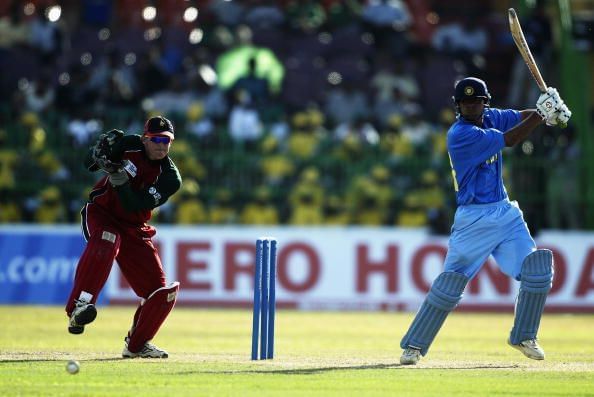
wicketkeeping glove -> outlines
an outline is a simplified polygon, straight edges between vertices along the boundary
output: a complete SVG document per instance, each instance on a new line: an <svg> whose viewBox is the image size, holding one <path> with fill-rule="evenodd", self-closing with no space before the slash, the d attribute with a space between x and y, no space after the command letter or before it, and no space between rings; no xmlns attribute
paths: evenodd
<svg viewBox="0 0 594 397"><path fill-rule="evenodd" d="M122 165L121 161L113 160L113 148L115 143L121 139L125 134L121 131L115 129L100 135L96 143L92 149L92 154L93 160L98 167L104 171L110 173L117 171Z"/></svg>
<svg viewBox="0 0 594 397"><path fill-rule="evenodd" d="M113 187L117 187L125 184L129 179L129 177L126 171L122 169L118 169L117 171L109 173L109 177L108 178Z"/></svg>

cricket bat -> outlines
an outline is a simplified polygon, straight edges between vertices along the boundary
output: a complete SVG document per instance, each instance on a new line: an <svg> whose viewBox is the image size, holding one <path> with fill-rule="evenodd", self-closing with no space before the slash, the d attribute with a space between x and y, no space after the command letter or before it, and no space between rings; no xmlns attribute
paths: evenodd
<svg viewBox="0 0 594 397"><path fill-rule="evenodd" d="M516 12L512 7L508 11L509 25L511 34L516 45L521 55L539 88L541 92L545 92L547 89L547 85L544 80L536 63L525 38L519 21Z"/></svg>

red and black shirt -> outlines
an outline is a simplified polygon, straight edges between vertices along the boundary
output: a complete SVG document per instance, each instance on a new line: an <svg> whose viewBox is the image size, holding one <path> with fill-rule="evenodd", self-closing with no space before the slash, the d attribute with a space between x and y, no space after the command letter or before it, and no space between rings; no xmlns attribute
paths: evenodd
<svg viewBox="0 0 594 397"><path fill-rule="evenodd" d="M181 186L181 177L177 168L172 160L167 156L160 160L150 160L147 155L144 146L139 135L126 135L114 144L112 155L113 159L121 160L126 164L124 168L129 176L129 182L115 188L108 182L108 175L104 176L96 183L89 196L89 201L101 207L118 220L131 224L143 224L151 218L151 210L165 203ZM84 163L90 171L98 170L90 151Z"/></svg>

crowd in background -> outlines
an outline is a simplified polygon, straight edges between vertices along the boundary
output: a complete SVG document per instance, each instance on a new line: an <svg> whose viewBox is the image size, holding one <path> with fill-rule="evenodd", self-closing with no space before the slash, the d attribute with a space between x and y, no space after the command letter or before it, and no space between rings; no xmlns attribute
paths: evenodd
<svg viewBox="0 0 594 397"><path fill-rule="evenodd" d="M86 172L81 161L99 133L116 127L130 133L141 133L144 119L160 113L174 121L176 137L170 152L184 179L182 190L155 214L156 221L180 224L249 224L430 226L436 233L447 233L453 211L454 193L444 135L456 116L451 99L454 81L470 74L487 80L496 107L532 108L538 94L516 52L507 29L506 3L495 1L379 0L223 1L144 0L12 1L0 5L0 223L78 223L79 211L97 175ZM505 170L511 197L522 200L528 222L535 228L580 228L577 160L580 152L571 130L539 129L525 144L506 155ZM552 34L547 9L538 4L523 20L528 39L536 43L550 43ZM554 73L550 44L532 45L532 50L551 77Z"/></svg>

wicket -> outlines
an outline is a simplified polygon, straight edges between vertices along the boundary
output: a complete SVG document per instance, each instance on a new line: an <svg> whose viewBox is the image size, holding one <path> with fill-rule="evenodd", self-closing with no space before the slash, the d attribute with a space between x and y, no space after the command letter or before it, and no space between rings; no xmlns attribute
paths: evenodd
<svg viewBox="0 0 594 397"><path fill-rule="evenodd" d="M259 359L272 359L274 352L274 337L275 303L276 255L277 243L276 238L266 237L260 237L256 243L256 254L254 282L253 320L252 329L252 351L251 360L258 360L258 347L260 347Z"/></svg>

